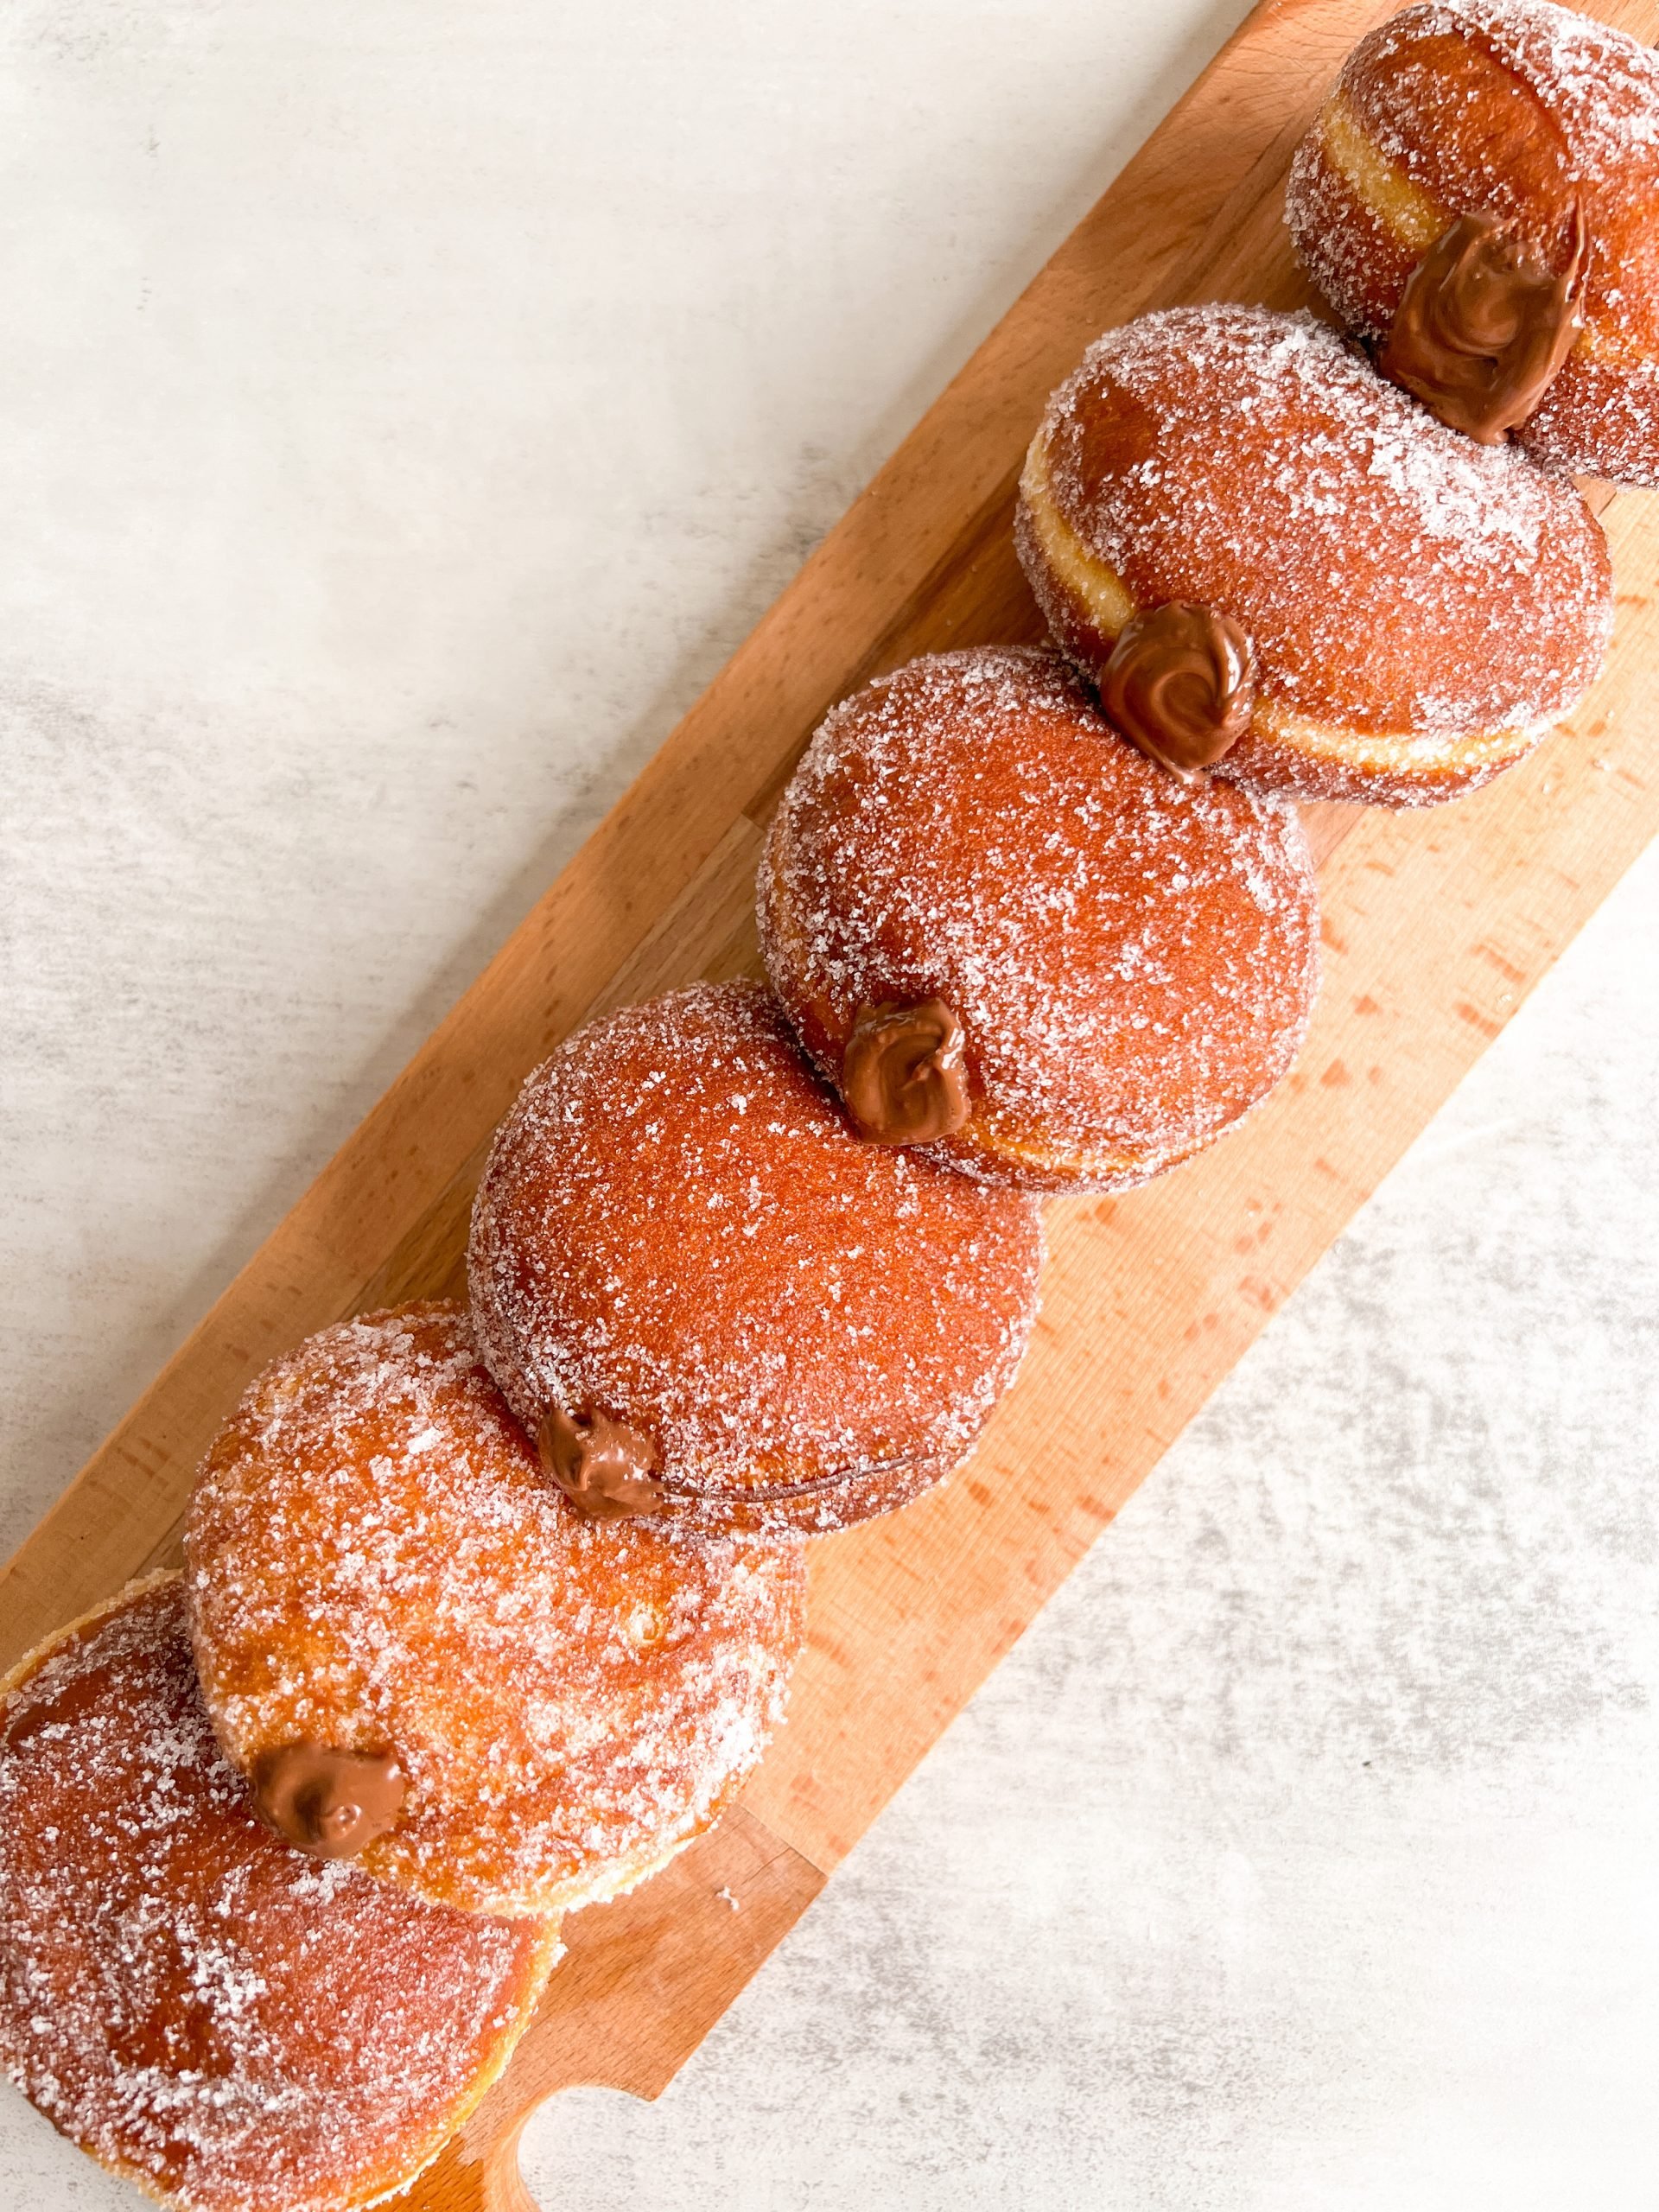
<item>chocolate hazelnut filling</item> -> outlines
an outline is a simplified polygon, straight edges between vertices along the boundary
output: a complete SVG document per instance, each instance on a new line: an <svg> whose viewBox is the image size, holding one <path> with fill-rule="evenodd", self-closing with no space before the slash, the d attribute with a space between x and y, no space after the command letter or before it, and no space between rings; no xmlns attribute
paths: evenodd
<svg viewBox="0 0 1659 2212"><path fill-rule="evenodd" d="M555 1408L543 1414L537 1430L537 1446L543 1467L580 1510L591 1518L608 1520L656 1513L664 1503L664 1491L652 1472L654 1454L646 1441L623 1424L600 1412L582 1412L572 1416Z"/></svg>
<svg viewBox="0 0 1659 2212"><path fill-rule="evenodd" d="M961 1023L945 1001L937 997L914 1003L887 1001L863 1007L858 1014L844 1052L841 1090L860 1135L874 1143L898 1146L929 1143L957 1131L968 1119L969 1105L963 1062L964 1036Z"/></svg>
<svg viewBox="0 0 1659 2212"><path fill-rule="evenodd" d="M315 1856L327 1859L351 1858L394 1827L407 1790L404 1777L392 1751L355 1753L301 1740L266 1752L257 1762L253 1775L255 1804L264 1822L287 1840Z"/></svg>
<svg viewBox="0 0 1659 2212"><path fill-rule="evenodd" d="M1101 703L1109 720L1144 753L1185 783L1191 784L1230 750L1249 727L1255 695L1254 659L1249 639L1236 622L1205 606L1173 601L1136 614L1123 628L1099 680Z"/></svg>
<svg viewBox="0 0 1659 2212"><path fill-rule="evenodd" d="M1515 225L1486 210L1465 214L1443 233L1411 274L1377 360L1382 374L1422 401L1442 423L1486 445L1497 444L1535 413L1560 372L1582 326L1581 292L1592 248L1580 204L1572 207L1567 267L1559 276L1526 256Z"/></svg>

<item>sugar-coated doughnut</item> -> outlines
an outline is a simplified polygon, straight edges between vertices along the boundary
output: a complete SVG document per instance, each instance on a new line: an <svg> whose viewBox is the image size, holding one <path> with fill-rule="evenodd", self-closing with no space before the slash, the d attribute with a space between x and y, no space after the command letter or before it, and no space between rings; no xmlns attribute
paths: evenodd
<svg viewBox="0 0 1659 2212"><path fill-rule="evenodd" d="M96 2160L162 2202L195 2212L346 2212L400 2190L432 2160L499 2073L531 2014L557 1949L556 1923L486 1919L425 1904L338 1862L318 1862L280 1841L253 1815L244 1782L219 1756L193 1675L181 1579L172 1573L136 1586L34 1652L0 1687L0 2063L46 2117Z"/></svg>
<svg viewBox="0 0 1659 2212"><path fill-rule="evenodd" d="M1104 335L1053 397L1026 461L1015 528L1021 560L1056 638L1093 681L1151 700L1154 683L1122 683L1124 654L1159 672L1193 639L1161 631L1183 607L1232 622L1252 649L1249 727L1213 763L1215 773L1256 789L1307 798L1421 805L1475 789L1524 754L1576 702L1597 674L1611 631L1613 589L1605 537L1576 488L1509 448L1484 448L1443 425L1312 317L1214 304L1155 313ZM1228 704L1219 662L1210 677L1217 715ZM1124 634L1138 616L1152 634Z"/></svg>
<svg viewBox="0 0 1659 2212"><path fill-rule="evenodd" d="M781 1711L803 1628L804 1565L799 1541L738 1535L699 1540L657 1520L606 1522L582 1515L548 1476L480 1361L462 1309L431 1303L377 1314L325 1331L275 1363L252 1385L207 1454L188 1510L186 1560L193 1637L205 1700L226 1753L252 1780L259 1809L296 1844L325 1856L344 1848L368 1872L442 1904L502 1914L563 1912L635 1884L713 1821L758 1758Z"/></svg>
<svg viewBox="0 0 1659 2212"><path fill-rule="evenodd" d="M1294 1058L1315 995L1319 970L1317 890L1305 837L1292 809L1212 779L1181 782L1116 734L1055 654L989 647L914 661L836 708L817 734L774 817L759 878L762 946L772 985L813 1060L844 1089L857 1121L877 1118L844 1075L874 1008L941 1007L957 1027L965 1110L928 1148L974 1174L1044 1189L1129 1187L1190 1156L1263 1098Z"/></svg>
<svg viewBox="0 0 1659 2212"><path fill-rule="evenodd" d="M1293 165L1286 218L1312 278L1351 327L1382 345L1382 366L1458 426L1490 438L1511 431L1534 457L1553 467L1634 485L1659 485L1659 53L1623 33L1543 0L1461 0L1408 8L1357 47Z"/></svg>
<svg viewBox="0 0 1659 2212"><path fill-rule="evenodd" d="M904 1150L863 1143L798 1054L781 1013L756 983L702 986L623 1010L574 1034L534 1073L498 1134L474 1206L468 1272L480 1350L521 1421L542 1433L553 1472L568 1482L598 1438L618 1468L632 1457L650 1508L703 1525L834 1529L904 1503L960 1462L1016 1369L1034 1319L1042 1240L1037 1201L1019 1192L981 1188Z"/></svg>

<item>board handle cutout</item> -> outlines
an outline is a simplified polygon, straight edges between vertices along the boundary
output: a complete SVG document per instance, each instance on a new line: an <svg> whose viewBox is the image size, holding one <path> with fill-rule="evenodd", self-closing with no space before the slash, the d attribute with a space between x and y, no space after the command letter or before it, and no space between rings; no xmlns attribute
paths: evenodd
<svg viewBox="0 0 1659 2212"><path fill-rule="evenodd" d="M566 1952L505 2074L440 2158L395 2202L403 2212L538 2212L518 2175L518 2148L524 2126L545 2099L569 2087L605 2087L653 2101L824 1885L823 1873L740 1805L632 1894L574 1915L565 1925Z"/></svg>

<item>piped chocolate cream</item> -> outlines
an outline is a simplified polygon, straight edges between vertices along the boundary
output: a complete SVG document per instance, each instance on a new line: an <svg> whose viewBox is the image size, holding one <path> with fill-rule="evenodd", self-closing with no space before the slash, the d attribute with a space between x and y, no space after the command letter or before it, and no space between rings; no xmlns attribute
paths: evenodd
<svg viewBox="0 0 1659 2212"><path fill-rule="evenodd" d="M1581 293L1592 249L1581 207L1573 203L1567 268L1559 276L1527 257L1515 225L1486 210L1465 214L1443 233L1411 274L1377 362L1382 375L1423 402L1441 422L1485 445L1497 444L1535 412L1560 370L1582 326Z"/></svg>
<svg viewBox="0 0 1659 2212"><path fill-rule="evenodd" d="M1192 783L1230 750L1249 727L1255 695L1254 658L1249 639L1238 624L1208 606L1172 601L1134 616L1120 634L1098 683L1102 706L1113 724L1143 752L1185 783Z"/></svg>
<svg viewBox="0 0 1659 2212"><path fill-rule="evenodd" d="M578 1509L590 1518L607 1520L656 1513L664 1503L664 1491L652 1472L653 1454L646 1441L625 1425L600 1412L583 1412L572 1416L556 1408L544 1414L537 1430L537 1450L543 1469Z"/></svg>
<svg viewBox="0 0 1659 2212"><path fill-rule="evenodd" d="M842 1091L860 1135L874 1143L901 1146L931 1142L957 1131L968 1119L969 1106L963 1062L964 1039L962 1025L950 1006L938 997L914 1003L887 1001L861 1008L856 1018L843 1055Z"/></svg>
<svg viewBox="0 0 1659 2212"><path fill-rule="evenodd" d="M318 1858L351 1858L394 1827L405 1796L405 1779L392 1751L349 1752L308 1742L296 1742L268 1752L259 1762L253 1777L255 1803L265 1823L290 1843Z"/></svg>

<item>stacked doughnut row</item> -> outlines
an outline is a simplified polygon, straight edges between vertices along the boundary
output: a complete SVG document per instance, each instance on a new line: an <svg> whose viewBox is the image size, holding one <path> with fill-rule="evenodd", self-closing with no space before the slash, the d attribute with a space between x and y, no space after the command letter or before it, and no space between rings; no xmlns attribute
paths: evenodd
<svg viewBox="0 0 1659 2212"><path fill-rule="evenodd" d="M1315 279L1353 331L1240 305L1174 308L1108 333L1051 400L1020 480L1015 542L1055 645L957 652L901 666L834 709L813 739L771 826L757 888L765 981L694 988L594 1021L535 1070L495 1138L472 1215L467 1300L369 1314L315 1336L259 1376L208 1452L189 1508L183 1571L138 1584L22 1662L0 1702L0 2058L47 2114L101 2162L191 2212L338 2212L398 2190L441 2149L505 2063L556 1955L563 1915L639 1883L720 1816L778 1724L804 1628L805 1541L907 1504L961 1463L1016 1372L1037 1312L1043 1192L1126 1190L1189 1160L1265 1100L1296 1058L1319 983L1319 902L1295 798L1419 806L1476 789L1534 747L1596 677L1611 627L1611 575L1602 530L1567 469L1659 482L1659 64L1645 48L1532 0L1414 7L1357 49L1294 167L1288 219Z"/></svg>

